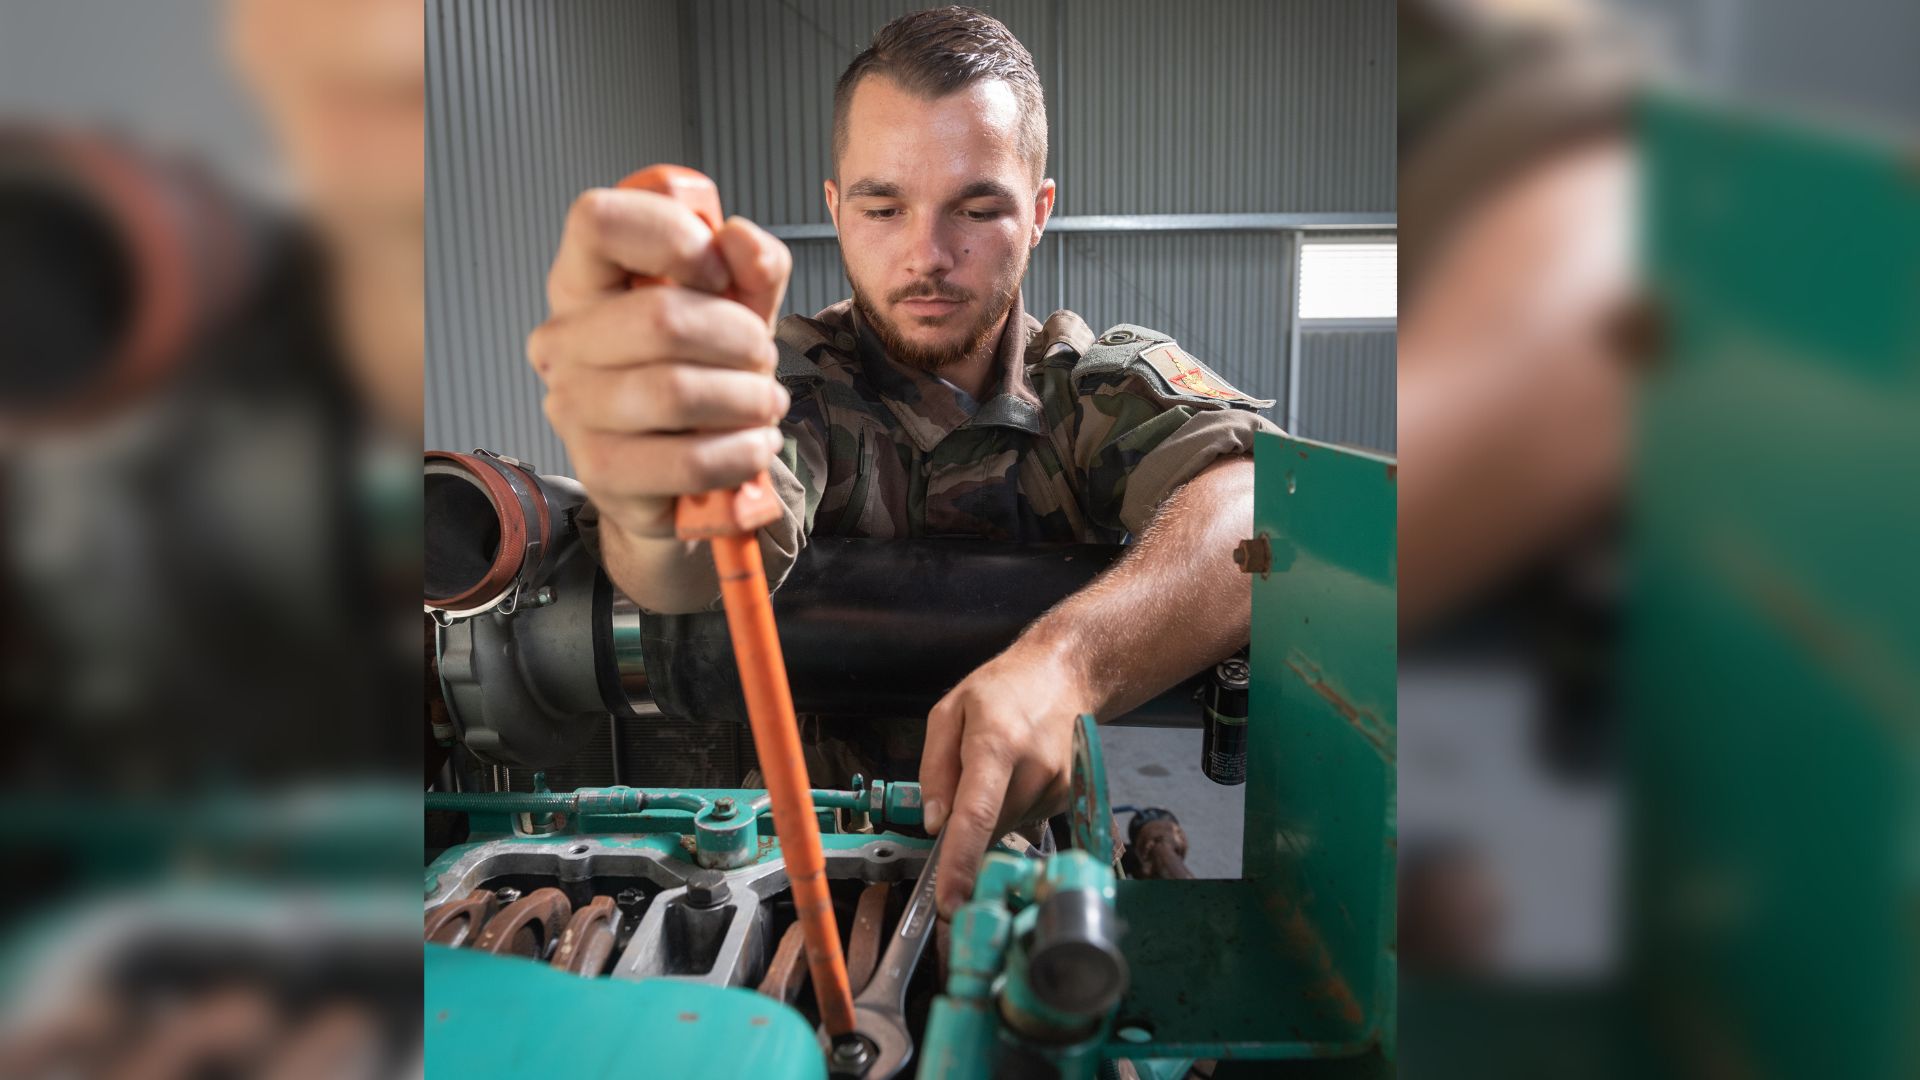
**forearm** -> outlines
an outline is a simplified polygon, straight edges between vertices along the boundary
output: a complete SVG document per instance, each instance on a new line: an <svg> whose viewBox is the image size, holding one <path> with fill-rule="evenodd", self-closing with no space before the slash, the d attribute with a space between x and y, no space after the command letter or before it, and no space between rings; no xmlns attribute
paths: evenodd
<svg viewBox="0 0 1920 1080"><path fill-rule="evenodd" d="M646 611L669 614L706 610L720 593L713 561L705 543L668 538L640 537L603 522L600 531L601 562L613 584Z"/></svg>
<svg viewBox="0 0 1920 1080"><path fill-rule="evenodd" d="M1249 641L1251 613L1251 583L1232 558L1237 543L1251 534L1254 485L1252 458L1244 456L1217 460L1163 503L1146 532L1110 570L1035 621L1013 647L1051 656L1068 677L1084 687L1087 707L1103 720L1125 713L1190 675L1227 656Z"/></svg>
<svg viewBox="0 0 1920 1080"><path fill-rule="evenodd" d="M682 614L715 609L721 594L711 550L705 542L635 536L601 522L599 531L601 564L617 588L644 610L659 614ZM794 524L790 519L765 528L759 534L763 568L770 586L777 589L794 561L799 544L793 534Z"/></svg>

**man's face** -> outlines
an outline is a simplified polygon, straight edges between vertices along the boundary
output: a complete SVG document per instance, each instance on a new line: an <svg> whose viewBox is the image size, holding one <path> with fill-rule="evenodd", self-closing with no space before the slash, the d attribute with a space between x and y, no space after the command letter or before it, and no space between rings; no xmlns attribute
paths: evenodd
<svg viewBox="0 0 1920 1080"><path fill-rule="evenodd" d="M917 97L884 76L869 76L858 83L848 109L846 148L836 167L840 184L830 179L825 186L856 303L894 359L934 372L973 354L998 328L1010 308L1053 201L1053 182L1035 180L1033 164L1021 154L1019 102L1009 85L999 80L983 81L933 101Z"/></svg>

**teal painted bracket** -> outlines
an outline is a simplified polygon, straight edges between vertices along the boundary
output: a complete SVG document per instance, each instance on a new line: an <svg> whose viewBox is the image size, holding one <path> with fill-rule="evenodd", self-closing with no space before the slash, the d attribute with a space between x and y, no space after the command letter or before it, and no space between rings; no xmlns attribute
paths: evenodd
<svg viewBox="0 0 1920 1080"><path fill-rule="evenodd" d="M753 991L668 979L629 981L582 978L523 959L426 944L424 963L425 1058L432 1076L564 1076L576 1080L644 1075L667 1077L724 1076L776 1080L825 1080L825 1063L811 1025L794 1009Z"/></svg>

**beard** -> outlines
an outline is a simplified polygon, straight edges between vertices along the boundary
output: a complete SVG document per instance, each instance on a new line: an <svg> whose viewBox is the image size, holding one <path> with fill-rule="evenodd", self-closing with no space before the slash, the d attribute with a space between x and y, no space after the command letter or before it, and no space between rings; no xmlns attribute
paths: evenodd
<svg viewBox="0 0 1920 1080"><path fill-rule="evenodd" d="M915 369L935 374L972 356L985 346L1013 305L1025 270L1025 258L1018 274L1014 275L989 298L974 321L945 343L928 345L909 340L898 323L890 319L849 276L855 307L873 330L890 359ZM916 298L940 298L966 302L974 299L974 294L943 281L934 280L919 282L896 291L886 298L889 305Z"/></svg>

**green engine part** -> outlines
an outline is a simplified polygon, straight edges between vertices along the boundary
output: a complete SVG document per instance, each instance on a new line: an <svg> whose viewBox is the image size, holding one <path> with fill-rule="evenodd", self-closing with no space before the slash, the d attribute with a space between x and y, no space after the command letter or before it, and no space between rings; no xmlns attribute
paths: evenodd
<svg viewBox="0 0 1920 1080"><path fill-rule="evenodd" d="M661 790L609 787L560 792L426 793L426 809L468 813L472 836L508 836L528 832L543 835L662 833L692 834L699 864L716 869L736 869L770 855L773 845L761 839L774 833L769 800L764 791L749 789L697 789ZM846 811L876 826L918 826L924 821L918 783L873 781L869 787L856 775L851 791L816 790L811 793L824 833L837 833L834 811Z"/></svg>
<svg viewBox="0 0 1920 1080"><path fill-rule="evenodd" d="M753 1077L757 1080L817 1080L826 1076L824 1059L809 1023L792 1008L757 992L677 980L588 980L520 958L426 945L424 962L425 1052L434 1076L563 1076L580 1080L598 1077Z"/></svg>

